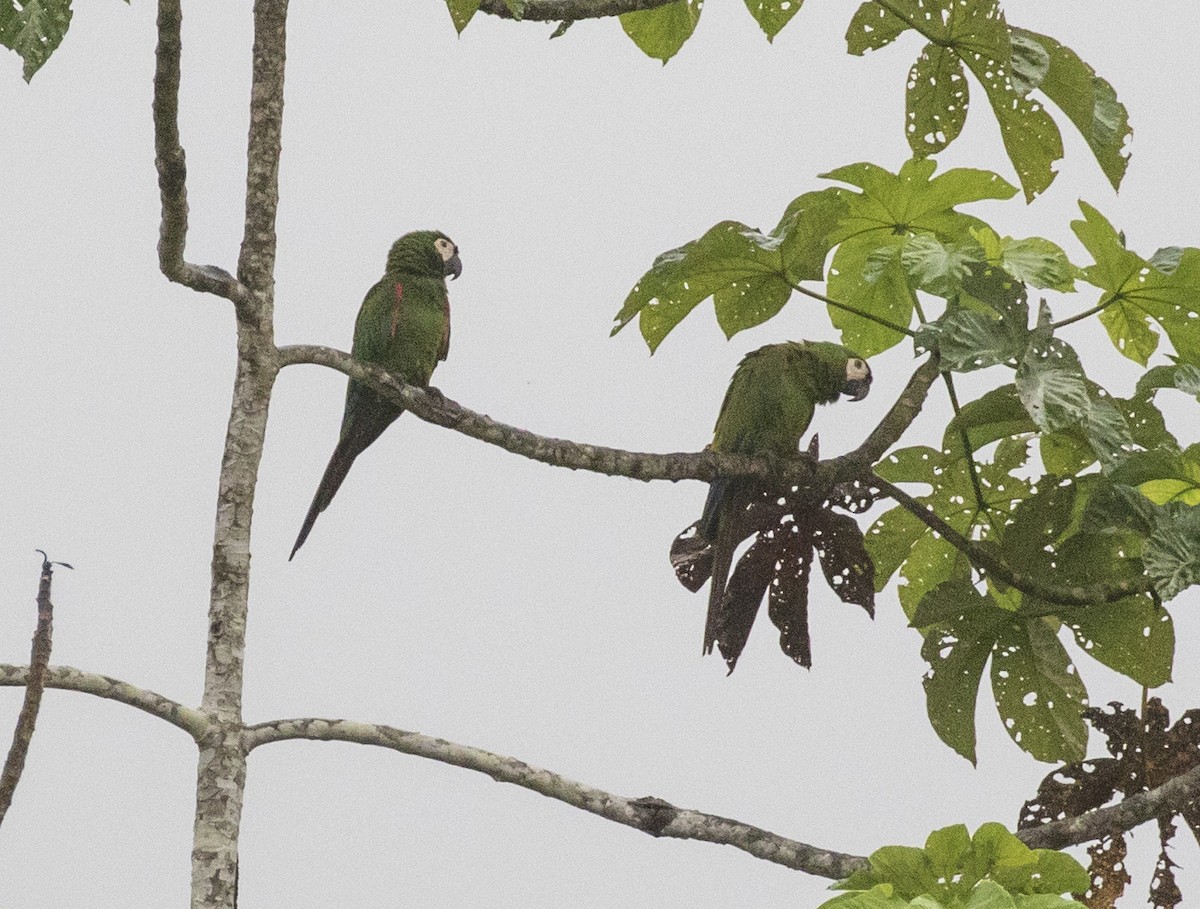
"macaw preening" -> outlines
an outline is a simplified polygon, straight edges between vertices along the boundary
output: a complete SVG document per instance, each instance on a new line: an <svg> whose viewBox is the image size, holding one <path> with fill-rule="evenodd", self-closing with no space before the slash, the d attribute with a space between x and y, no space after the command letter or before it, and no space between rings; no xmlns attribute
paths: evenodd
<svg viewBox="0 0 1200 909"><path fill-rule="evenodd" d="M457 246L439 231L416 231L400 237L390 248L383 278L368 291L357 316L351 353L355 359L382 367L407 383L426 388L437 363L447 358L450 335L450 316L446 277L458 278L462 269ZM373 443L404 410L353 379L349 380L339 441L325 470L288 560L301 548L320 513L329 505L357 456Z"/></svg>
<svg viewBox="0 0 1200 909"><path fill-rule="evenodd" d="M855 402L867 397L873 375L866 360L836 343L801 341L767 345L746 355L733 375L716 422L711 447L714 451L780 458L796 458L801 437L810 424L817 404L831 403L844 394ZM721 644L727 580L736 548L748 534L741 519L751 501L763 491L759 480L721 477L713 481L697 528L695 543L711 552L711 586L702 653L710 654L715 644Z"/></svg>

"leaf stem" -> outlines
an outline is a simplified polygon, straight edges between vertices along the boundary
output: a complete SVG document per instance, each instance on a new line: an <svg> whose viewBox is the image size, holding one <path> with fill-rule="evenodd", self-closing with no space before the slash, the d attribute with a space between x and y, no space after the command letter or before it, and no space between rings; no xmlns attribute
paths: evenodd
<svg viewBox="0 0 1200 909"><path fill-rule="evenodd" d="M1051 330L1056 330L1070 325L1083 320L1101 312L1114 303L1124 299L1124 295L1119 292L1113 292L1109 298L1101 300L1099 304L1075 315L1050 324Z"/></svg>
<svg viewBox="0 0 1200 909"><path fill-rule="evenodd" d="M961 421L961 409L951 373L942 371L941 375L946 385L950 401L954 410L958 433L968 465L968 470L979 511L986 513L988 508L978 474L977 467L967 430Z"/></svg>
<svg viewBox="0 0 1200 909"><path fill-rule="evenodd" d="M795 291L820 301L832 307L858 316L912 338L916 338L916 331L870 313L848 304L842 303L816 291L811 290L795 283L789 282L790 287Z"/></svg>

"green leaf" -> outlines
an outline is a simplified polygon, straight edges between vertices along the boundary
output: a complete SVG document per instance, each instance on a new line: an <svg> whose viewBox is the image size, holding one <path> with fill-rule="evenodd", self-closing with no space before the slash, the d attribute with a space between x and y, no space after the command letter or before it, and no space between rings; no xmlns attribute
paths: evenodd
<svg viewBox="0 0 1200 909"><path fill-rule="evenodd" d="M518 21L522 20L527 0L504 0L505 6L512 15L514 20Z"/></svg>
<svg viewBox="0 0 1200 909"><path fill-rule="evenodd" d="M958 309L950 312L940 321L937 333L937 345L942 357L942 367L951 371L966 372L1002 364L1013 365L1025 352L1028 342L1029 331L1022 323L996 315L987 314L971 310Z"/></svg>
<svg viewBox="0 0 1200 909"><path fill-rule="evenodd" d="M937 877L950 882L959 872L964 858L971 849L971 839L965 824L957 824L931 832L926 840L925 849L932 870Z"/></svg>
<svg viewBox="0 0 1200 909"><path fill-rule="evenodd" d="M1049 312L1043 302L1038 328L1032 335L1030 345L1017 369L1015 382L1018 394L1034 422L1043 430L1051 431L1087 421L1091 406L1091 397L1078 357L1070 346L1052 335Z"/></svg>
<svg viewBox="0 0 1200 909"><path fill-rule="evenodd" d="M1101 317L1117 349L1143 364L1157 341L1145 324L1145 316L1161 325L1183 362L1200 365L1200 334L1195 331L1196 318L1200 315L1200 248L1159 250L1152 262L1125 248L1121 238L1106 219L1096 209L1080 201L1085 220L1072 222L1073 229L1095 260L1094 264L1081 271L1083 279L1107 292L1102 299L1103 313L1115 307L1125 310Z"/></svg>
<svg viewBox="0 0 1200 909"><path fill-rule="evenodd" d="M965 404L947 427L942 442L943 450L960 452L959 432L961 427L966 429L972 452L992 442L1014 436L1034 433L1037 429L1021 401L1013 384L1008 384L991 390L978 399Z"/></svg>
<svg viewBox="0 0 1200 909"><path fill-rule="evenodd" d="M15 8L11 0L0 0L0 44L14 50L24 61L23 76L28 83L60 44L68 29L72 18L71 0L24 0L19 9Z"/></svg>
<svg viewBox="0 0 1200 909"><path fill-rule="evenodd" d="M774 38L799 10L804 0L744 0L748 9L770 41Z"/></svg>
<svg viewBox="0 0 1200 909"><path fill-rule="evenodd" d="M1175 364L1154 367L1146 372L1138 381L1135 393L1142 398L1148 396L1158 389L1163 388L1176 389L1195 398L1200 402L1200 367L1189 364Z"/></svg>
<svg viewBox="0 0 1200 909"><path fill-rule="evenodd" d="M804 280L823 280L825 276L825 261L835 242L830 239L848 210L844 189L833 187L803 194L790 203L772 235L780 239L780 250L786 278L797 283Z"/></svg>
<svg viewBox="0 0 1200 909"><path fill-rule="evenodd" d="M446 0L448 9L454 25L460 35L480 7L480 0Z"/></svg>
<svg viewBox="0 0 1200 909"><path fill-rule="evenodd" d="M1016 909L1016 903L1013 896L997 882L985 880L977 884L964 905L964 909Z"/></svg>
<svg viewBox="0 0 1200 909"><path fill-rule="evenodd" d="M885 846L874 851L869 857L871 868L877 879L892 885L897 895L906 900L910 900L936 889L938 885L937 878L932 869L924 850L909 846Z"/></svg>
<svg viewBox="0 0 1200 909"><path fill-rule="evenodd" d="M1002 625L996 638L991 674L997 709L1008 733L1019 746L1038 760L1057 762L1080 760L1086 755L1087 727L1080 713L1087 704L1087 693L1066 652L1045 619L1035 617L1015 620Z"/></svg>
<svg viewBox="0 0 1200 909"><path fill-rule="evenodd" d="M713 296L718 321L727 336L765 321L775 315L790 298L791 288L783 276L778 240L764 235L737 222L727 221L715 226L698 239L661 255L630 293L616 319L613 335L638 315L642 335L653 352L672 329L703 300Z"/></svg>
<svg viewBox="0 0 1200 909"><path fill-rule="evenodd" d="M876 50L890 43L910 27L907 22L881 6L873 0L866 0L856 11L847 30L846 37L848 53L859 56L871 50Z"/></svg>
<svg viewBox="0 0 1200 909"><path fill-rule="evenodd" d="M1125 106L1118 101L1113 87L1071 50L1050 37L1020 28L1012 28L1012 39L1015 65L1018 45L1033 46L1045 52L1048 65L1037 86L1075 125L1093 152L1099 165L1114 189L1118 189L1128 164L1127 142L1132 133Z"/></svg>
<svg viewBox="0 0 1200 909"><path fill-rule="evenodd" d="M944 742L972 763L976 763L975 707L982 673L1007 615L989 604L990 598L980 596L966 580L951 581L942 596L956 596L963 604L961 612L951 622L928 632L920 653L930 666L923 680L929 719L935 731Z"/></svg>
<svg viewBox="0 0 1200 909"><path fill-rule="evenodd" d="M943 242L932 234L916 234L908 237L901 249L900 256L902 264L918 288L945 298L957 298L965 280L972 276L972 265L982 264L980 250L975 244Z"/></svg>
<svg viewBox="0 0 1200 909"><path fill-rule="evenodd" d="M661 60L664 64L677 53L694 32L702 10L703 0L678 0L663 6L623 14L619 16L623 30L647 56Z"/></svg>
<svg viewBox="0 0 1200 909"><path fill-rule="evenodd" d="M969 90L960 58L953 48L931 42L926 46L909 72L906 96L906 136L914 155L927 156L943 150L960 134L965 122L969 100Z"/></svg>
<svg viewBox="0 0 1200 909"><path fill-rule="evenodd" d="M1150 327L1151 317L1143 310L1130 302L1119 300L1100 311L1099 318L1115 347L1126 356L1143 366L1147 365L1149 357L1156 351L1159 343L1159 334Z"/></svg>
<svg viewBox="0 0 1200 909"><path fill-rule="evenodd" d="M891 885L884 883L875 886L870 889L851 893L841 894L822 904L819 909L866 909L912 909L907 901L893 894Z"/></svg>
<svg viewBox="0 0 1200 909"><path fill-rule="evenodd" d="M1060 617L1073 632L1080 647L1099 662L1150 689L1170 682L1175 643L1173 624L1167 611L1144 595L1108 603L1060 611ZM1107 554L1099 547L1094 547L1090 554L1093 560L1103 561ZM1087 535L1092 539L1101 535Z"/></svg>
<svg viewBox="0 0 1200 909"><path fill-rule="evenodd" d="M837 242L853 237L865 240L873 233L876 240L920 232L932 233L943 239L954 240L971 228L983 226L978 219L955 211L955 206L986 199L1004 200L1012 197L1017 190L994 172L965 168L952 169L934 178L936 164L932 159L915 159L906 162L896 175L872 163L862 162L837 168L820 176L859 187L862 193L845 193L849 209L835 237Z"/></svg>
<svg viewBox="0 0 1200 909"><path fill-rule="evenodd" d="M902 238L891 238L883 246L877 237L844 241L834 253L827 285L828 295L839 302L870 314L889 323L907 327L912 319L916 298L898 254ZM871 357L903 341L904 335L872 320L830 305L828 309L832 324L840 331L843 344L865 357Z"/></svg>
<svg viewBox="0 0 1200 909"><path fill-rule="evenodd" d="M1067 292L1073 291L1077 269L1071 264L1063 250L1056 244L1040 237L1033 237L1017 240L1005 236L1000 242L1000 254L996 263L1017 280L1036 287Z"/></svg>
<svg viewBox="0 0 1200 909"><path fill-rule="evenodd" d="M926 533L927 527L922 521L902 507L898 506L886 512L872 524L865 537L866 548L875 566L875 591L881 593L887 586L891 577L909 556L915 541Z"/></svg>
<svg viewBox="0 0 1200 909"><path fill-rule="evenodd" d="M1145 543L1142 556L1145 568L1152 581L1159 596L1165 600L1169 600L1188 587L1200 582L1200 509L1193 507L1185 507L1170 521L1161 521Z"/></svg>
<svg viewBox="0 0 1200 909"><path fill-rule="evenodd" d="M1033 850L1037 858L1036 868L1032 869L1029 887L1034 893L1046 894L1079 893L1086 891L1091 882L1086 868L1078 861L1067 853L1048 849Z"/></svg>

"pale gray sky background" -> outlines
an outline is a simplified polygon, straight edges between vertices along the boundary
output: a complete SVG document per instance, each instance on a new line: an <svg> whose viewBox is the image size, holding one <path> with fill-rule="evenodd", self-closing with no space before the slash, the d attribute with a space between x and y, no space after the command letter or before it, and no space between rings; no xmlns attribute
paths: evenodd
<svg viewBox="0 0 1200 909"><path fill-rule="evenodd" d="M666 559L671 538L700 513L701 484L645 484L548 468L404 417L364 456L294 562L285 559L337 434L345 377L316 366L288 368L277 383L255 514L245 707L248 721L311 715L383 722L508 754L626 796L654 795L838 850L864 853L884 843L920 843L935 826L1000 820L1010 825L1048 767L1024 755L1005 736L983 686L977 770L940 743L925 719L918 634L906 628L893 589L881 597L876 621L814 587L812 672L785 659L764 616L732 678L717 657L699 658L705 600L678 585ZM451 287L455 339L434 383L467 406L546 434L642 450L697 450L706 443L729 375L743 352L782 338L833 338L823 311L798 298L776 320L725 343L706 304L650 358L634 329L609 340L611 317L653 257L728 217L770 229L794 195L825 185L815 174L862 159L896 170L909 153L901 132L904 77L920 46L914 35L864 60L845 56L842 36L856 3L809 3L771 47L737 0L710 0L695 37L666 68L641 55L613 21L579 24L551 43L548 27L478 18L458 40L440 0L398 4L292 4L277 277L277 339L349 348L354 315L393 238L413 228L439 227L460 244L465 272ZM14 55L1 57L0 370L1 382L0 662L27 661L40 547L77 568L56 574L55 662L111 675L195 705L201 690L215 489L234 364L231 306L167 283L155 264L159 215L150 115L154 4L79 3L65 44L27 88ZM241 849L241 903L248 907L386 906L669 907L816 906L827 883L709 844L658 840L463 770L356 745L286 742L251 755ZM189 888L195 748L182 732L126 707L73 693L47 692L22 787L0 833L0 906L18 908L183 906ZM1048 235L1083 260L1068 226L1081 196L1105 211L1138 251L1200 242L1196 36L1200 15L1190 3L1057 3L1007 2L1009 21L1059 37L1112 81L1135 123L1134 162L1118 198L1073 131L1060 177L1041 200L973 207L1009 235ZM233 267L240 235L250 55L249 3L185 3L182 131L190 172L189 260ZM824 454L845 450L886 410L913 363L900 349L876 360L873 396L817 415ZM1164 698L1176 714L1200 701L1194 593L1173 603L1181 656ZM940 166L992 167L1012 180L991 114L979 108ZM1068 336L1114 392L1129 393L1133 376L1093 325ZM1137 686L1081 658L1094 703L1137 701ZM1129 906L1144 903L1154 836L1138 832ZM1196 843L1179 834L1184 894L1200 897ZM0 689L0 728L11 728L22 692ZM937 393L927 427L946 418ZM1084 292L1063 313L1095 302Z"/></svg>

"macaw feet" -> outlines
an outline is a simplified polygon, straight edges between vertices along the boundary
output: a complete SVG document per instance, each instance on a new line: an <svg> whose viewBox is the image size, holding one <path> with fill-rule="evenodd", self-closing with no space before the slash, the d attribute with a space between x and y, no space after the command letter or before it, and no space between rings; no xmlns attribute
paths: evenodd
<svg viewBox="0 0 1200 909"><path fill-rule="evenodd" d="M437 388L431 385L427 385L422 389L430 399L436 404L440 406L445 404L447 399L443 393Z"/></svg>

